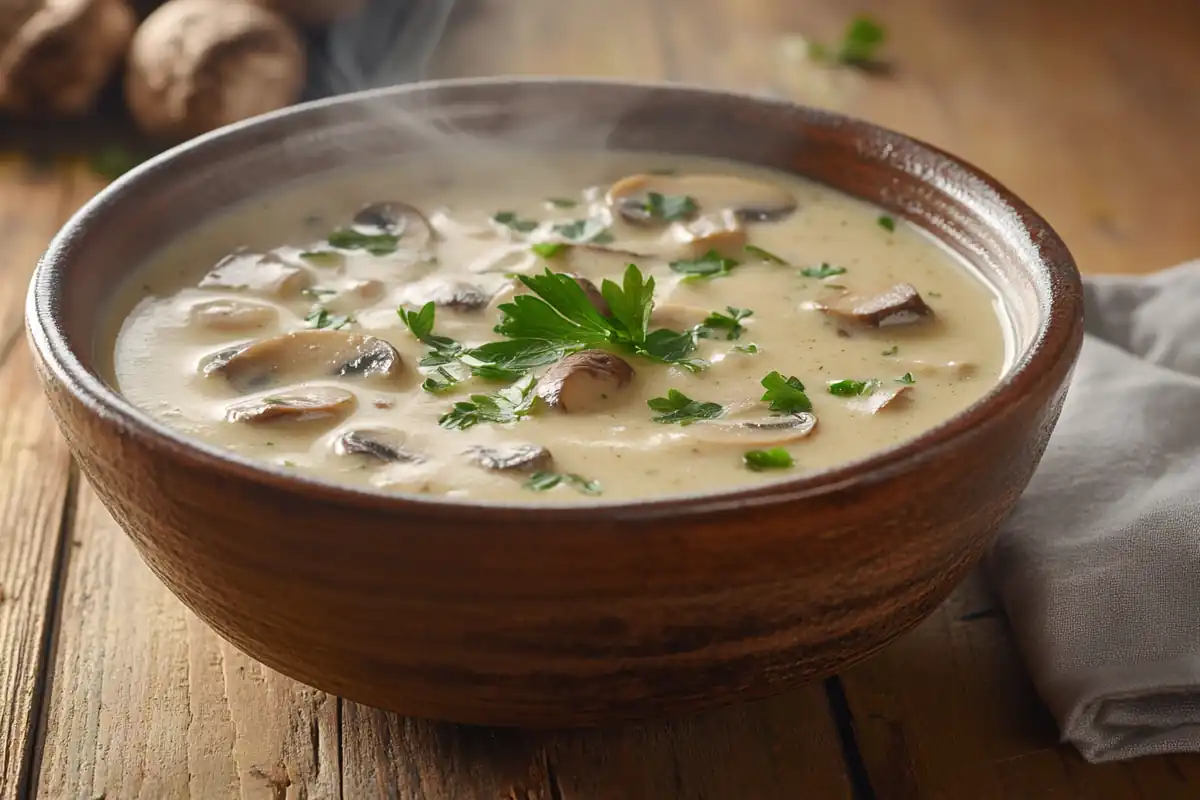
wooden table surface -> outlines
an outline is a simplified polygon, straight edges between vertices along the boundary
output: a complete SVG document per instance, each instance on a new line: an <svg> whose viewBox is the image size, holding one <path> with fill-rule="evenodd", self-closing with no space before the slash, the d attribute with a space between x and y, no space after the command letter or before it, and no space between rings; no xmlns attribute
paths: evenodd
<svg viewBox="0 0 1200 800"><path fill-rule="evenodd" d="M466 728L406 719L337 699L283 678L239 654L188 613L152 576L74 468L37 387L21 327L24 292L34 261L58 225L103 184L80 160L34 161L13 150L0 157L0 636L0 798L406 798L429 800L633 800L799 798L1200 798L1200 757L1168 757L1091 767L1057 741L1055 728L1030 687L1001 614L979 577L969 581L925 623L877 656L831 680L773 700L680 719L583 732L537 733ZM556 73L678 80L776 94L857 114L933 142L978 163L1038 207L1063 234L1086 272L1149 271L1200 254L1200 4L1193 0L914 0L862 2L886 24L895 73L887 78L813 68L798 52L794 35L836 39L850 12L840 0L461 0L435 64L436 74Z"/></svg>

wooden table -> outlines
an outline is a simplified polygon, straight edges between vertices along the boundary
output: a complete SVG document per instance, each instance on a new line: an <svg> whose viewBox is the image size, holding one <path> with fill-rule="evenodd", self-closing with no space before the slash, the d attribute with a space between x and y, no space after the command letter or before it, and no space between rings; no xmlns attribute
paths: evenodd
<svg viewBox="0 0 1200 800"><path fill-rule="evenodd" d="M628 800L800 798L1179 798L1200 796L1200 756L1088 767L1070 748L1055 745L1056 731L1028 683L1000 612L980 579L971 579L924 624L879 655L833 679L773 700L680 719L596 731L541 733L472 729L400 718L303 687L252 662L216 637L158 584L74 469L35 382L20 324L25 288L35 260L56 227L103 183L80 162L34 163L13 151L0 158L0 690L0 798L407 798L431 800ZM1086 272L1147 271L1200 254L1200 5L1193 0L1007 0L917 0L861 2L887 24L895 73L890 79L812 68L790 35L836 39L850 12L837 0L461 0L434 69L439 74L554 73L671 79L777 94L854 113L932 141L979 163L1041 209L1065 236Z"/></svg>

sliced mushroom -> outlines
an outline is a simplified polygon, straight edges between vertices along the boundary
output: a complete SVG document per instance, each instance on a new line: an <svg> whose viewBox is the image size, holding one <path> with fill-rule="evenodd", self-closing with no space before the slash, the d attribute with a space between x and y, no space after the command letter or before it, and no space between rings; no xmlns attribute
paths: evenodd
<svg viewBox="0 0 1200 800"><path fill-rule="evenodd" d="M548 468L552 460L551 452L543 447L531 444L490 447L477 446L470 448L467 452L474 462L485 469L497 471L508 471L531 472Z"/></svg>
<svg viewBox="0 0 1200 800"><path fill-rule="evenodd" d="M271 297L284 298L294 297L313 283L313 274L301 266L289 263L276 253L258 254L244 251L232 254L222 259L199 283L199 288L249 292Z"/></svg>
<svg viewBox="0 0 1200 800"><path fill-rule="evenodd" d="M354 394L346 390L332 387L310 387L283 392L266 397L252 398L227 406L226 417L229 422L258 424L281 421L292 423L303 423L316 422L331 423L344 418L354 411L357 401Z"/></svg>
<svg viewBox="0 0 1200 800"><path fill-rule="evenodd" d="M424 460L420 455L405 447L406 436L403 431L390 428L370 427L348 431L339 436L334 444L334 452L342 456L361 455L386 463L402 463L419 462Z"/></svg>
<svg viewBox="0 0 1200 800"><path fill-rule="evenodd" d="M353 217L353 227L360 233L367 235L392 235L397 237L400 246L415 249L423 249L434 239L434 230L429 220L416 208L406 203L394 201L372 203L364 207Z"/></svg>
<svg viewBox="0 0 1200 800"><path fill-rule="evenodd" d="M600 289L592 281L585 277L571 273L571 276L579 287L583 290L589 301L599 314L606 317L611 315L611 310Z"/></svg>
<svg viewBox="0 0 1200 800"><path fill-rule="evenodd" d="M784 218L793 212L797 206L796 199L790 192L776 185L734 175L708 174L658 175L648 174L637 174L622 179L613 184L607 194L607 202L614 212L630 223L641 225L660 223L665 220L653 213L649 199L651 193L668 197L690 197L699 211L711 213L728 210L740 221L772 221Z"/></svg>
<svg viewBox="0 0 1200 800"><path fill-rule="evenodd" d="M725 256L737 256L743 253L747 240L747 232L733 211L725 210L720 212L704 214L689 222L678 222L671 225L663 237L670 250L668 257L675 259L693 259L700 258L714 250Z"/></svg>
<svg viewBox="0 0 1200 800"><path fill-rule="evenodd" d="M543 375L537 386L537 394L550 407L570 413L592 410L603 406L619 391L629 385L634 375L634 370L625 360L603 350L585 350L565 357L550 367Z"/></svg>
<svg viewBox="0 0 1200 800"><path fill-rule="evenodd" d="M867 296L848 294L828 303L815 303L814 307L835 318L871 327L881 327L914 323L933 315L933 310L927 305L913 286L906 283L900 283L881 293Z"/></svg>
<svg viewBox="0 0 1200 800"><path fill-rule="evenodd" d="M333 284L329 293L319 290L318 298L321 306L331 313L338 314L350 314L375 303L383 298L386 288L383 282L375 279L353 279Z"/></svg>
<svg viewBox="0 0 1200 800"><path fill-rule="evenodd" d="M885 388L879 388L869 394L853 398L847 402L846 406L856 412L874 414L884 409L892 406L893 402L906 395L913 388L908 385L899 385Z"/></svg>
<svg viewBox="0 0 1200 800"><path fill-rule="evenodd" d="M747 402L728 407L723 416L712 420L698 422L688 428L689 432L698 439L718 444L745 445L772 445L790 442L805 438L814 432L817 422L816 416L809 412L797 412L790 414L775 415L764 412L761 404Z"/></svg>
<svg viewBox="0 0 1200 800"><path fill-rule="evenodd" d="M403 291L400 304L420 307L429 302L433 302L436 306L459 311L474 311L486 307L491 299L491 295L481 286L471 283L439 277L433 277L407 285Z"/></svg>
<svg viewBox="0 0 1200 800"><path fill-rule="evenodd" d="M389 380L399 375L403 366L400 355L389 343L376 337L350 334L340 331L322 329L295 332L258 341L244 346L221 351L208 358L202 365L203 375L224 377L234 389L242 393L263 390L273 386L337 376Z"/></svg>
<svg viewBox="0 0 1200 800"><path fill-rule="evenodd" d="M211 330L224 332L256 330L272 326L278 320L278 311L273 307L265 304L232 299L218 299L197 303L191 306L189 314L192 324Z"/></svg>

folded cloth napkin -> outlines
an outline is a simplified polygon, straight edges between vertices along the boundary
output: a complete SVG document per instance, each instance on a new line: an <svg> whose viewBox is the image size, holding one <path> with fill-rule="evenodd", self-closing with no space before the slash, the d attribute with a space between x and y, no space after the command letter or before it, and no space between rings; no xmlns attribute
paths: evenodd
<svg viewBox="0 0 1200 800"><path fill-rule="evenodd" d="M1200 260L1146 277L1097 277L1085 283L1085 342L1062 415L1038 470L985 562L1038 690L1059 723L1063 740L1074 744L1088 761L1099 762L1172 752L1200 751Z"/></svg>

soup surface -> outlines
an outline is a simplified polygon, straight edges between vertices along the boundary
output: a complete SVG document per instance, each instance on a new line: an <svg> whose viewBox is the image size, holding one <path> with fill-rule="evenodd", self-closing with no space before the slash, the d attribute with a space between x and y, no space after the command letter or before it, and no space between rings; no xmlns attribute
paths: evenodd
<svg viewBox="0 0 1200 800"><path fill-rule="evenodd" d="M587 502L726 490L835 466L911 438L965 408L995 384L1008 358L1007 327L995 293L974 272L917 230L832 190L791 176L724 162L662 155L505 152L416 157L378 169L295 184L203 223L160 253L130 284L113 314L113 378L122 393L158 420L207 443L330 480L395 492L533 503Z"/></svg>

